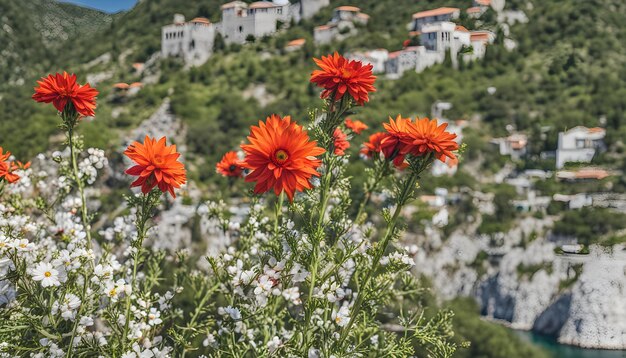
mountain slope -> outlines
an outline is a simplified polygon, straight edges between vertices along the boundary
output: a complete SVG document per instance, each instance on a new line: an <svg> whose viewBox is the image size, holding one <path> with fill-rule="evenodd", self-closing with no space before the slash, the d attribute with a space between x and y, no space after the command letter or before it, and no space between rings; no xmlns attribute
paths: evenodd
<svg viewBox="0 0 626 358"><path fill-rule="evenodd" d="M25 76L31 75L35 69L44 69L53 64L55 56L49 56L61 51L70 53L74 52L61 47L77 35L89 37L111 24L112 16L99 11L65 3L61 3L51 0L30 0L17 2L13 0L0 0L0 89L4 83L22 83Z"/></svg>

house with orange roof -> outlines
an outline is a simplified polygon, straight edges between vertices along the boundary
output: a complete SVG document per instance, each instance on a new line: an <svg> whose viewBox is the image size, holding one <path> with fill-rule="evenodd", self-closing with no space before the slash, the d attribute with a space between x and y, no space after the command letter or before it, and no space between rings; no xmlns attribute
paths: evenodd
<svg viewBox="0 0 626 358"><path fill-rule="evenodd" d="M411 27L411 31L420 31L424 25L446 21L450 21L456 19L460 16L460 9L451 7L440 7L440 8L418 12L413 14L413 18Z"/></svg>
<svg viewBox="0 0 626 358"><path fill-rule="evenodd" d="M303 38L300 38L289 41L285 47L286 52L290 52L298 50L304 46L307 40Z"/></svg>
<svg viewBox="0 0 626 358"><path fill-rule="evenodd" d="M513 159L519 159L525 155L527 151L528 139L526 135L522 133L513 133L507 137L501 138L495 138L490 141L497 146L500 154L504 156L509 155Z"/></svg>
<svg viewBox="0 0 626 358"><path fill-rule="evenodd" d="M315 27L314 30L314 38L315 42L320 44L329 43L336 39L342 39L356 34L357 30L355 24L365 25L369 20L369 15L362 13L360 7L344 5L334 9L332 18L327 24Z"/></svg>
<svg viewBox="0 0 626 358"><path fill-rule="evenodd" d="M556 168L560 169L564 167L565 163L572 162L583 162L590 163L597 151L605 150L604 139L606 135L605 129L599 127L589 128L582 126L578 126L566 131L560 132L558 136L558 145L556 153Z"/></svg>

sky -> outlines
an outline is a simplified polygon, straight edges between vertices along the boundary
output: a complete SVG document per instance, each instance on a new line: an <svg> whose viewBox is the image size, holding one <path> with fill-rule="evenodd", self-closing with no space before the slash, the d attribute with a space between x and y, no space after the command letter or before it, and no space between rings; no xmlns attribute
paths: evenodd
<svg viewBox="0 0 626 358"><path fill-rule="evenodd" d="M60 0L64 2L72 3L97 9L110 13L114 13L123 10L131 9L138 0Z"/></svg>

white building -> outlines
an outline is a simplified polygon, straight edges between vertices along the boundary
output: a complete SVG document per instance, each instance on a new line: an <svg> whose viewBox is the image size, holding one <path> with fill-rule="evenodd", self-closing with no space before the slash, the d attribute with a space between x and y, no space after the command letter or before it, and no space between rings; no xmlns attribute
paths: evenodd
<svg viewBox="0 0 626 358"><path fill-rule="evenodd" d="M203 64L211 56L213 49L213 43L215 35L215 27L208 19L199 17L186 23L183 15L177 14L174 17L174 23L163 27L162 32L161 50L163 57L179 57L183 58L185 62L195 65Z"/></svg>
<svg viewBox="0 0 626 358"><path fill-rule="evenodd" d="M524 134L520 133L516 133L504 138L495 138L490 142L497 145L499 150L500 155L506 156L507 155L511 156L512 159L518 159L525 155L527 151L528 137Z"/></svg>
<svg viewBox="0 0 626 358"><path fill-rule="evenodd" d="M460 13L460 9L456 8L446 7L442 7L436 9L419 12L413 14L413 19L411 29L413 31L421 31L424 25L434 23L454 20L459 17Z"/></svg>
<svg viewBox="0 0 626 358"><path fill-rule="evenodd" d="M362 13L359 7L352 6L340 6L334 9L332 18L327 24L315 27L314 30L314 42L321 44L329 43L336 39L339 40L354 35L356 32L356 25L365 25L369 20L369 15Z"/></svg>
<svg viewBox="0 0 626 358"><path fill-rule="evenodd" d="M492 44L495 40L496 36L493 32L482 30L477 31L470 31L470 41L473 52L464 54L464 59L469 61L477 59L483 58L486 52L487 45Z"/></svg>
<svg viewBox="0 0 626 358"><path fill-rule="evenodd" d="M438 58L439 62L444 62L446 51L449 51L453 65L457 65L457 56L463 48L471 46L470 33L467 29L462 26L458 26L451 22L443 21L441 22L431 23L423 25L420 32L420 43L429 51L435 52L439 54Z"/></svg>
<svg viewBox="0 0 626 358"><path fill-rule="evenodd" d="M603 140L607 132L602 128L597 127L593 128L589 128L581 126L578 126L567 131L559 133L558 142L558 147L556 153L556 169L563 168L564 164L568 162L591 162L597 150L605 148Z"/></svg>
<svg viewBox="0 0 626 358"><path fill-rule="evenodd" d="M329 0L302 0L294 5L287 0L276 0L272 1L259 1L248 4L242 1L232 1L221 6L222 18L220 23L213 24L206 18L196 18L189 22L185 22L184 16L177 14L173 17L175 23L162 27L162 56L167 57L181 57L188 63L192 65L199 65L207 61L212 53L216 33L220 33L226 43L237 43L242 44L252 38L259 38L271 35L278 31L280 24L311 17L318 11L329 4Z"/></svg>
<svg viewBox="0 0 626 358"><path fill-rule="evenodd" d="M388 59L385 65L385 71L388 76L394 78L400 77L405 71L412 70L414 71L416 67L419 54L425 51L423 46L412 46L399 51L392 52L388 54Z"/></svg>
<svg viewBox="0 0 626 358"><path fill-rule="evenodd" d="M373 66L372 73L385 73L385 64L389 57L389 52L385 49L377 49L361 52L353 52L345 55L347 59L352 60L360 61L364 64L370 64Z"/></svg>

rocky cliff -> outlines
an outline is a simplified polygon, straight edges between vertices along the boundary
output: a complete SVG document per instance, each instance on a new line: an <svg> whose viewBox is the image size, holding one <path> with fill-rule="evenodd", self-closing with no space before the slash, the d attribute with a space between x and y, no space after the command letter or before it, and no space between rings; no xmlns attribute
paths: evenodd
<svg viewBox="0 0 626 358"><path fill-rule="evenodd" d="M512 328L534 331L555 336L559 342L590 348L626 349L626 249L623 244L609 248L591 245L589 254L557 254L557 245L541 235L551 223L549 219L525 218L516 227L504 235L487 236L475 234L473 228L459 229L444 241L436 229L427 231L425 249L420 252L416 259L419 271L432 278L434 287L442 298L447 299L460 295L474 297L480 304L484 316L508 322Z"/></svg>

